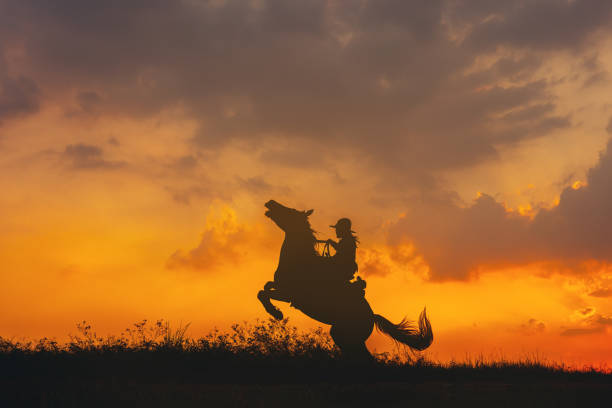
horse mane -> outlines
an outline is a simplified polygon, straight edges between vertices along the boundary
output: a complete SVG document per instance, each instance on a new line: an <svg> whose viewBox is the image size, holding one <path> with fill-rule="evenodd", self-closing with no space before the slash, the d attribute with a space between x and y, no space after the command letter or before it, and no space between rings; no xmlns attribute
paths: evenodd
<svg viewBox="0 0 612 408"><path fill-rule="evenodd" d="M306 219L307 231L306 229L305 233L308 234L308 238L312 241L312 247L314 251L317 239L316 235L316 231L312 228L308 219Z"/></svg>
<svg viewBox="0 0 612 408"><path fill-rule="evenodd" d="M314 230L311 226L309 221L307 217L306 216L305 221L303 227L301 226L299 227L303 228L304 239L307 239L311 245L312 250L314 254L318 255L318 251L316 249L317 238L316 235L317 231Z"/></svg>

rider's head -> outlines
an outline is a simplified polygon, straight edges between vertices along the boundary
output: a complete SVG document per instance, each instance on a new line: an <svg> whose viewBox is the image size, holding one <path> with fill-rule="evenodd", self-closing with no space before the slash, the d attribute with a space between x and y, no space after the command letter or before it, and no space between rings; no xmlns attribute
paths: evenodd
<svg viewBox="0 0 612 408"><path fill-rule="evenodd" d="M340 218L335 225L331 225L330 228L335 228L336 232L336 236L339 238L350 236L350 235L355 232L351 230L351 223L350 219L346 218Z"/></svg>

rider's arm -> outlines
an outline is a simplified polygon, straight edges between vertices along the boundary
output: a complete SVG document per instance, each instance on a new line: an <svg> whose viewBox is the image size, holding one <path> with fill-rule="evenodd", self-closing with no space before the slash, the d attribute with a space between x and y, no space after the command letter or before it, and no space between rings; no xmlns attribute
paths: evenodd
<svg viewBox="0 0 612 408"><path fill-rule="evenodd" d="M326 241L325 242L331 245L334 250L337 250L338 243L332 240L333 239L329 239Z"/></svg>

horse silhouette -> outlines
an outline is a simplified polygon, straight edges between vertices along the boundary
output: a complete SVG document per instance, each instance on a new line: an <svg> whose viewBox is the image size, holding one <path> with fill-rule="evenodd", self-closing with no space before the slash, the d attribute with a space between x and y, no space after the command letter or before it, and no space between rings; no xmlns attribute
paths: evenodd
<svg viewBox="0 0 612 408"><path fill-rule="evenodd" d="M425 350L433 342L433 332L425 310L421 312L418 322L418 330L405 318L398 324L394 324L382 316L374 313L366 299L362 290L356 290L334 276L334 272L325 258L319 255L315 247L317 240L308 219L314 210L301 211L284 206L271 199L264 206L268 209L264 214L286 233L281 249L278 266L274 274L274 281L267 282L257 295L267 312L277 319L283 319L283 313L271 303L271 299L290 303L294 307L310 317L322 323L331 325L330 334L336 345L340 348L342 355L355 360L367 360L372 358L364 342L372 333L374 325L382 332L390 336L396 341L416 350Z"/></svg>

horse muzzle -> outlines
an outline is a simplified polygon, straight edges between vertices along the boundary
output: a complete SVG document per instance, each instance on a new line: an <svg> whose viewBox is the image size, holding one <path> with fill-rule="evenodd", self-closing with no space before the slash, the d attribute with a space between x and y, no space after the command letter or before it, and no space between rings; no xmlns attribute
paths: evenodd
<svg viewBox="0 0 612 408"><path fill-rule="evenodd" d="M264 206L269 210L265 212L264 215L268 217L271 217L271 213L273 209L273 207L277 207L281 205L280 204L273 200L270 200L264 204Z"/></svg>

